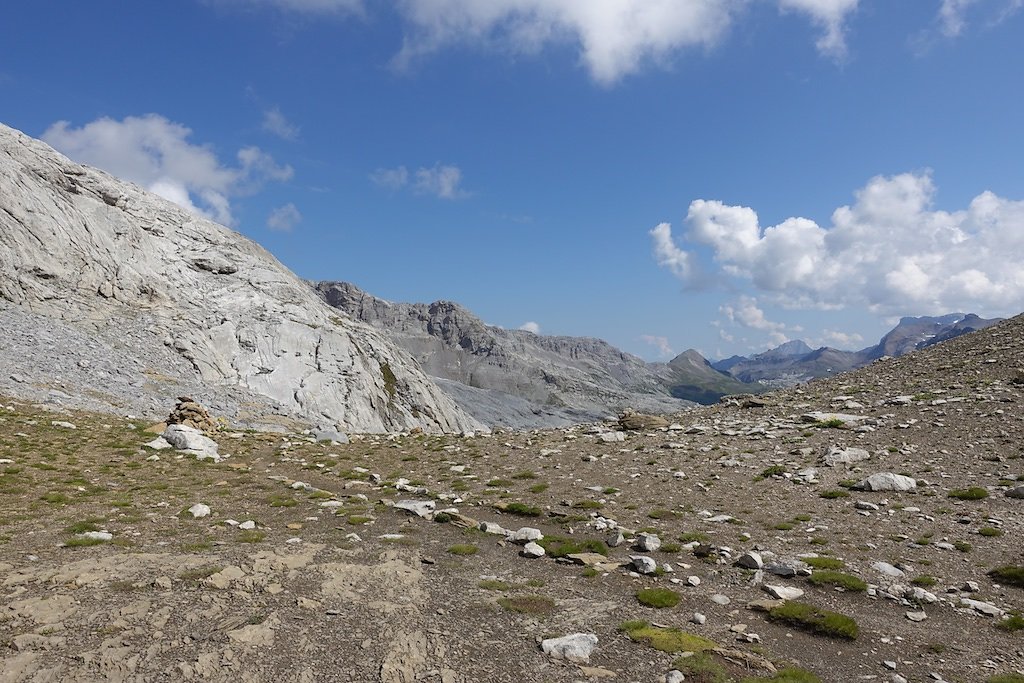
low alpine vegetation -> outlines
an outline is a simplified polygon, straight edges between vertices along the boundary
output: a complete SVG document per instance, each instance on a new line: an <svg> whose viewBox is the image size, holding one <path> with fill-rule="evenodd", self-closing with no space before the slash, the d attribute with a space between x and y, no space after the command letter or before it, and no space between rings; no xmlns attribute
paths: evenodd
<svg viewBox="0 0 1024 683"><path fill-rule="evenodd" d="M664 588L648 588L639 590L636 594L637 600L644 606L655 608L668 608L675 607L680 601L680 596L674 591Z"/></svg>
<svg viewBox="0 0 1024 683"><path fill-rule="evenodd" d="M838 639L855 640L859 634L859 628L855 620L845 615L816 607L805 603L794 601L788 601L782 605L771 609L768 613L769 619L796 627L814 634Z"/></svg>

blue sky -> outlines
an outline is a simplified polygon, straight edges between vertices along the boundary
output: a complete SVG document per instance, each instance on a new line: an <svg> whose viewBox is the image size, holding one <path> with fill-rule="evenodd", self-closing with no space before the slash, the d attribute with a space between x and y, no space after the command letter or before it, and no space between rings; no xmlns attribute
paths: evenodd
<svg viewBox="0 0 1024 683"><path fill-rule="evenodd" d="M901 316L967 311L987 316L1017 314L1024 305L1024 0L222 0L122 3L33 1L8 7L0 31L0 121L48 141L72 158L104 168L236 228L262 244L303 278L350 280L372 293L394 301L456 300L490 323L513 328L530 322L543 333L595 336L654 361L695 346L710 358L755 352L790 338L851 349L871 344Z"/></svg>

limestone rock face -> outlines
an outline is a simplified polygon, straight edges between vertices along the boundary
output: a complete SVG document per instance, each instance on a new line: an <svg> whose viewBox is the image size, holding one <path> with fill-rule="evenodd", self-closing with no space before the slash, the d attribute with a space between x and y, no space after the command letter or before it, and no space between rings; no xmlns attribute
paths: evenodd
<svg viewBox="0 0 1024 683"><path fill-rule="evenodd" d="M605 419L630 408L652 413L674 413L693 404L673 397L653 366L598 339L541 335L487 325L471 312L454 302L440 301L428 304L391 303L367 293L347 282L319 282L313 284L318 294L331 306L382 331L416 359L467 412L488 425L521 428L547 427Z"/></svg>
<svg viewBox="0 0 1024 683"><path fill-rule="evenodd" d="M467 431L480 426L423 374L411 357L374 330L328 307L305 284L257 244L226 228L192 214L174 204L92 168L73 163L43 143L0 124L0 309L52 320L53 324L109 340L131 330L134 336L129 347L119 349L143 371L158 374L161 367L175 367L174 379L186 376L213 391L232 386L235 407L255 400L279 415L296 417L349 431L382 432L419 427L427 431Z"/></svg>

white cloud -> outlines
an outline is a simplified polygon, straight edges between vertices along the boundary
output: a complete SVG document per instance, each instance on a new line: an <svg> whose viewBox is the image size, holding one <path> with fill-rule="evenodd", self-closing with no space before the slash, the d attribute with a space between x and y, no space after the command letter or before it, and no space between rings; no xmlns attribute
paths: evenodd
<svg viewBox="0 0 1024 683"><path fill-rule="evenodd" d="M965 14L968 7L976 2L976 0L943 0L939 12L939 18L943 33L947 36L954 37L961 34L966 25Z"/></svg>
<svg viewBox="0 0 1024 683"><path fill-rule="evenodd" d="M281 111L279 107L275 106L265 111L262 123L263 130L271 133L285 140L294 141L299 136L300 128L288 120Z"/></svg>
<svg viewBox="0 0 1024 683"><path fill-rule="evenodd" d="M411 184L412 190L418 194L429 194L444 199L458 199L470 195L460 187L462 179L462 171L457 166L436 164L432 168L421 167L411 174L405 166L399 166L395 168L379 168L369 175L372 182L381 187L393 190L399 190Z"/></svg>
<svg viewBox="0 0 1024 683"><path fill-rule="evenodd" d="M402 188L408 183L409 175L407 168L403 165L393 169L379 168L370 174L371 181L381 187L393 190L397 190Z"/></svg>
<svg viewBox="0 0 1024 683"><path fill-rule="evenodd" d="M655 257L658 265L668 268L674 275L687 282L692 281L694 275L692 267L690 254L678 248L672 240L671 227L669 223L661 223L649 232L653 239Z"/></svg>
<svg viewBox="0 0 1024 683"><path fill-rule="evenodd" d="M966 209L950 212L932 209L935 189L930 173L909 173L889 177L877 176L858 192L852 206L839 207L832 215L832 226L825 228L805 218L790 218L775 226L762 228L753 209L704 200L691 202L684 241L709 248L722 274L751 284L777 304L795 308L842 308L861 305L881 314L908 312L932 314L964 309L993 314L1018 313L1024 294L1024 201L1012 201L986 191L974 198ZM676 260L695 259L693 253L677 247L668 228L654 235L656 250L674 249ZM686 282L693 272L659 259L660 263Z"/></svg>
<svg viewBox="0 0 1024 683"><path fill-rule="evenodd" d="M741 327L765 333L773 345L778 345L789 341L789 337L785 333L786 325L768 320L764 312L759 306L756 298L742 294L735 303L722 305L719 310L729 321Z"/></svg>
<svg viewBox="0 0 1024 683"><path fill-rule="evenodd" d="M805 14L825 32L816 42L816 46L822 54L838 59L844 58L847 53L843 24L848 15L852 14L857 8L859 0L779 0L780 8L784 11L797 11Z"/></svg>
<svg viewBox="0 0 1024 683"><path fill-rule="evenodd" d="M826 329L822 331L822 339L811 346L827 346L847 350L857 350L863 346L864 339L862 335L855 333L847 333L836 330Z"/></svg>
<svg viewBox="0 0 1024 683"><path fill-rule="evenodd" d="M517 328L520 330L530 332L534 334L539 334L541 329L540 325L536 322L532 321L529 321L524 323Z"/></svg>
<svg viewBox="0 0 1024 683"><path fill-rule="evenodd" d="M398 7L409 26L402 51L395 58L396 66L403 67L419 57L452 44L484 45L516 54L535 54L548 46L569 44L578 49L580 60L595 81L608 86L650 64L662 65L687 48L711 48L721 40L738 14L747 6L749 0L397 0ZM818 43L819 50L834 57L844 55L843 20L856 8L857 0L777 0L781 8L803 13L826 31Z"/></svg>
<svg viewBox="0 0 1024 683"><path fill-rule="evenodd" d="M118 177L134 182L196 214L211 218L225 225L233 225L230 198L255 192L268 180L285 181L293 177L291 166L277 164L272 157L256 147L244 147L237 152L237 166L223 165L211 148L190 143L191 129L155 113L118 121L104 117L75 129L66 121L58 121L45 131L42 138L53 147L77 161L98 167Z"/></svg>
<svg viewBox="0 0 1024 683"><path fill-rule="evenodd" d="M654 347L658 352L659 356L666 358L673 357L675 354L667 338L663 336L647 335L641 335L640 340Z"/></svg>
<svg viewBox="0 0 1024 683"><path fill-rule="evenodd" d="M284 232L290 232L302 221L302 215L293 203L288 203L272 210L267 220L267 227L272 230Z"/></svg>
<svg viewBox="0 0 1024 683"><path fill-rule="evenodd" d="M365 12L364 0L209 0L207 1L226 6L237 5L245 5L261 7L272 7L283 11L304 14L324 15L337 14L346 15L351 14L360 15Z"/></svg>
<svg viewBox="0 0 1024 683"><path fill-rule="evenodd" d="M416 171L413 186L418 193L431 194L444 199L456 199L468 195L459 187L462 179L462 172L457 166L436 164L433 168L420 168Z"/></svg>

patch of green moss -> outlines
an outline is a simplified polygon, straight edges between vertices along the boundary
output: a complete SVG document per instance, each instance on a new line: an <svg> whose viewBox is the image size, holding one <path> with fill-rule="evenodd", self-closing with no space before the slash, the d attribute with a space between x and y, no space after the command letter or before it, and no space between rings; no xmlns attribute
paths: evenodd
<svg viewBox="0 0 1024 683"><path fill-rule="evenodd" d="M859 634L859 628L855 620L845 615L816 607L805 603L794 601L788 601L783 604L770 610L768 614L769 619L796 627L814 634L839 639L855 640Z"/></svg>
<svg viewBox="0 0 1024 683"><path fill-rule="evenodd" d="M675 628L666 628L654 626L648 622L640 620L623 622L618 629L635 641L644 643L657 650L671 653L680 652L691 652L698 653L717 648L718 644L700 636Z"/></svg>
<svg viewBox="0 0 1024 683"><path fill-rule="evenodd" d="M638 600L643 606L661 609L674 607L679 603L680 599L679 594L672 590L664 588L647 588L637 591L636 596Z"/></svg>

